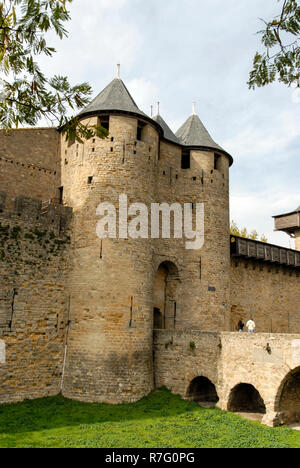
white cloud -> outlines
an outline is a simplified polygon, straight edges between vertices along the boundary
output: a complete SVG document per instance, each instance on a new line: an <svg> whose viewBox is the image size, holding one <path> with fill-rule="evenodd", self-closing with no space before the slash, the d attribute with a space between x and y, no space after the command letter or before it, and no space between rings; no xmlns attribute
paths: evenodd
<svg viewBox="0 0 300 468"><path fill-rule="evenodd" d="M284 159L289 156L285 149L298 137L300 139L300 128L299 111L297 107L294 111L285 111L276 115L273 120L262 126L262 125L251 123L237 135L223 142L223 146L232 154L240 158L249 158L251 154L251 159L266 157L275 153L280 153L280 158Z"/></svg>
<svg viewBox="0 0 300 468"><path fill-rule="evenodd" d="M110 75L112 79L115 74L116 63L122 62L128 71L133 65L140 52L140 48L143 42L138 25L132 23L125 17L123 9L127 4L127 0L88 0L88 7L83 10L84 1L80 0L73 3L70 8L71 20L66 26L68 31L68 38L61 41L53 34L49 35L51 45L55 46L58 51L51 60L51 70L49 70L49 58L42 58L40 62L45 70L69 76L72 82L78 82L84 80L92 82L95 88L103 77Z"/></svg>
<svg viewBox="0 0 300 468"><path fill-rule="evenodd" d="M127 2L127 0L89 0L89 10L90 8L90 4L97 8L96 12L98 13L102 10L104 9L113 10L118 10L124 6ZM94 1L94 6L93 4Z"/></svg>
<svg viewBox="0 0 300 468"><path fill-rule="evenodd" d="M133 98L136 102L139 108L144 112L150 116L150 106L153 105L153 110L155 115L157 107L156 103L158 100L158 89L156 85L150 81L143 77L133 79L127 82L126 84Z"/></svg>

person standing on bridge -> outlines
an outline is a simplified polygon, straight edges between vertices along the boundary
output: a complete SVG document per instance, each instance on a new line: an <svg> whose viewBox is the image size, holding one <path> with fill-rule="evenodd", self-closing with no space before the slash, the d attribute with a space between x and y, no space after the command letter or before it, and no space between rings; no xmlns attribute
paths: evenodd
<svg viewBox="0 0 300 468"><path fill-rule="evenodd" d="M246 326L248 330L248 333L255 333L256 324L255 323L252 317L251 317L249 321L247 322Z"/></svg>

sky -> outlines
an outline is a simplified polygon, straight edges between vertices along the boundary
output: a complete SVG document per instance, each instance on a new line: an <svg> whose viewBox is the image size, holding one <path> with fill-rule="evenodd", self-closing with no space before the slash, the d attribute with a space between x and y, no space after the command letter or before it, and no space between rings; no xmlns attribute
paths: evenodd
<svg viewBox="0 0 300 468"><path fill-rule="evenodd" d="M233 156L234 164L231 169L231 218L239 225L266 235L269 242L293 248L294 242L284 233L275 233L272 216L292 211L300 205L299 183L300 163L300 94L297 90L278 83L253 91L248 89L247 82L255 52L260 49L260 37L255 33L263 27L260 18L268 20L279 13L281 3L272 0L147 0L74 0L70 7L71 19L67 26L70 36L62 41L53 36L50 42L57 48L57 54L51 59L42 60L43 69L48 75L57 74L67 75L73 85L86 80L92 85L95 96L116 76L116 63L121 63L121 77L141 110L149 114L151 105L159 101L161 114L173 131L177 130L192 113L192 102L197 101L197 112L215 141Z"/></svg>

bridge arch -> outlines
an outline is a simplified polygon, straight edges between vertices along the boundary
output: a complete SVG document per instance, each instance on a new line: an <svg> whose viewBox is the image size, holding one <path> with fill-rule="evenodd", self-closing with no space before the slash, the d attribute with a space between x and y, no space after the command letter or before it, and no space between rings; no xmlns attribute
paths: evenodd
<svg viewBox="0 0 300 468"><path fill-rule="evenodd" d="M215 385L214 386L213 382L206 377L202 376L197 376L199 377L194 378L189 385L186 396L188 400L192 401L201 402L206 402L216 404L219 400Z"/></svg>
<svg viewBox="0 0 300 468"><path fill-rule="evenodd" d="M298 367L288 373L281 383L276 396L275 406L275 410L278 414L279 419L281 424L290 424L300 422L300 367Z"/></svg>
<svg viewBox="0 0 300 468"><path fill-rule="evenodd" d="M264 401L261 396L257 389L253 385L246 383L240 383L233 388L230 393L228 402L227 407L228 411L235 412L255 413L266 414L266 407Z"/></svg>

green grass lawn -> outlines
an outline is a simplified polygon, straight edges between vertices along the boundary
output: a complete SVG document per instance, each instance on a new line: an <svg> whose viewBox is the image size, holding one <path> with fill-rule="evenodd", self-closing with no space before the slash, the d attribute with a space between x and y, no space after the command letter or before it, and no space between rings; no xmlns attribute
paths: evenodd
<svg viewBox="0 0 300 468"><path fill-rule="evenodd" d="M164 389L154 392L135 404L113 406L104 404L86 404L65 399L60 396L14 404L0 406L0 447L92 447L115 448L152 448L251 447L266 447L271 448L300 447L300 432L293 431L286 427L272 429L263 426L259 423L245 420L239 416L216 409L204 409L192 402L186 402Z"/></svg>

